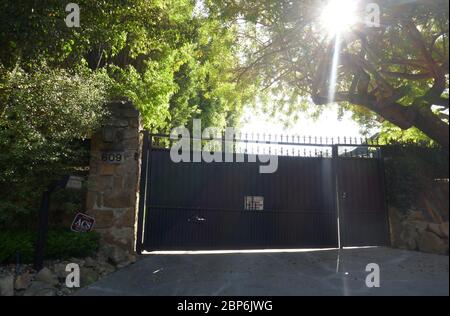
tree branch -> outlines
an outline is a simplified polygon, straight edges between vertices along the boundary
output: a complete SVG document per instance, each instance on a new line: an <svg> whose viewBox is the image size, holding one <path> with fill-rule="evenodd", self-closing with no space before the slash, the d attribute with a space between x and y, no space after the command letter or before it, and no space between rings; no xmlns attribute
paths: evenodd
<svg viewBox="0 0 450 316"><path fill-rule="evenodd" d="M397 72L383 71L379 71L383 74L389 77L401 79L411 80L413 81L417 80L421 80L433 78L432 74L430 73L420 73L416 74Z"/></svg>

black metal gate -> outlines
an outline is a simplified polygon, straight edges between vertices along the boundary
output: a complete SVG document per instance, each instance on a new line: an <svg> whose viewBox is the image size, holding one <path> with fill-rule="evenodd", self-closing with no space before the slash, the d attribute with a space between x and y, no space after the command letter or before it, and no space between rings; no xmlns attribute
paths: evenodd
<svg viewBox="0 0 450 316"><path fill-rule="evenodd" d="M304 142L277 141L277 146L288 146L284 151L272 153L278 155L278 171L272 174L260 174L258 163L245 162L237 163L173 163L168 149L154 147L154 138L168 140L168 135L150 135L146 133L143 149L137 251L174 250L231 250L254 249L321 248L334 248L340 246L367 246L384 245L388 244L387 221L384 194L383 170L381 160L370 156L367 144L365 154L344 152L339 156L339 144ZM256 208L247 207L254 197L263 203ZM267 144L262 141L247 141L243 141L248 148L249 144ZM249 154L246 148L243 153L248 161ZM333 154L329 151L323 148L333 148ZM305 151L306 145L313 149Z"/></svg>
<svg viewBox="0 0 450 316"><path fill-rule="evenodd" d="M345 247L364 246L387 246L389 243L388 217L386 204L384 182L384 171L382 159L337 158L337 189L339 197L339 219L341 231L341 245Z"/></svg>

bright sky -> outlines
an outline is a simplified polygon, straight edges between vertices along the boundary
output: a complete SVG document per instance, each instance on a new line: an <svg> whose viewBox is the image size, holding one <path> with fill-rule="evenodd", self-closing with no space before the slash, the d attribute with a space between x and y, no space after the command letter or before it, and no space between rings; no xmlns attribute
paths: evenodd
<svg viewBox="0 0 450 316"><path fill-rule="evenodd" d="M330 144L339 140L342 143L345 139L353 141L355 140L359 141L364 138L360 132L360 127L351 119L351 115L348 111L341 120L339 119L337 105L332 105L327 107L318 119L312 119L305 114L301 115L297 123L290 128L285 128L282 123L270 118L266 114L256 113L250 109L246 110L241 120L241 127L240 131L243 139L249 139L268 140L268 134L272 135L270 141L280 141L280 137L283 136L282 141L286 142L286 136L290 136L287 142L323 143ZM260 153L267 154L271 148L272 153L285 155L320 156L331 157L331 147L320 147L273 145L249 144L241 143L239 147L243 153L246 148L251 153ZM352 146L340 150L353 150ZM296 136L293 140L291 136Z"/></svg>
<svg viewBox="0 0 450 316"><path fill-rule="evenodd" d="M277 122L266 115L258 113L251 109L247 109L241 123L242 128L241 131L245 134L257 133L261 134L284 135L292 135L326 137L342 137L361 138L360 127L351 118L351 113L346 113L342 119L338 119L338 108L335 104L327 107L316 121L305 114L301 115L299 121L293 127L286 129L281 122ZM357 5L355 0L330 0L324 9L321 18L321 23L325 31L332 37L336 36L336 44L335 55L339 57L340 45L340 34L347 31L357 20L356 11ZM337 78L337 71L332 71L330 81L330 102L334 97L334 88ZM333 69L337 69L339 62L336 56L333 60Z"/></svg>
<svg viewBox="0 0 450 316"><path fill-rule="evenodd" d="M305 114L301 115L297 123L291 128L286 129L281 122L277 122L264 114L258 113L251 109L246 109L241 120L241 130L243 134L260 133L272 134L285 135L316 136L321 137L362 137L359 126L351 118L350 113L346 113L340 121L338 117L337 105L333 105L324 110L321 116L316 120L310 118Z"/></svg>

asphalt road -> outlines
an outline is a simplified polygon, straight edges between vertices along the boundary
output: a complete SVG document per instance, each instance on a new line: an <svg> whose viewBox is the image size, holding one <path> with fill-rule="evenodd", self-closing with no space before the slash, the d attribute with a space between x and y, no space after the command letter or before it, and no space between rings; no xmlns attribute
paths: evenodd
<svg viewBox="0 0 450 316"><path fill-rule="evenodd" d="M136 263L112 274L86 288L79 290L75 295L100 295L104 296L127 295L150 296L295 296L325 295L329 296L362 295L410 295L414 296L449 295L449 257L385 248L372 248L370 249L356 249L277 253L268 252L264 253L210 254L145 255ZM366 266L372 262L380 266L380 288L367 288L366 283L367 274Z"/></svg>

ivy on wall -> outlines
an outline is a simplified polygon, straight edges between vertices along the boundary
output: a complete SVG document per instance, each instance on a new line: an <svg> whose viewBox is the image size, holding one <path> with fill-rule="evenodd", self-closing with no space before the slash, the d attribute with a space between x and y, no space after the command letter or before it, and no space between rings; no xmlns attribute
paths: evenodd
<svg viewBox="0 0 450 316"><path fill-rule="evenodd" d="M384 149L387 195L389 205L396 207L403 213L415 208L422 207L423 201L421 200L426 192L433 190L437 179L449 179L448 155L441 149L437 148L423 147L411 145L412 146L391 146Z"/></svg>

